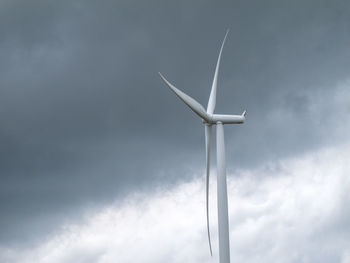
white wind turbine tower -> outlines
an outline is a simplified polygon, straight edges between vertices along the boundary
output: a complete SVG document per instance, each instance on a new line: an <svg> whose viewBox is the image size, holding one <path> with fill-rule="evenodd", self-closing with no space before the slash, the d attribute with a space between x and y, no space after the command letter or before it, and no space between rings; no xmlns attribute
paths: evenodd
<svg viewBox="0 0 350 263"><path fill-rule="evenodd" d="M159 73L161 77L166 84L188 107L202 119L205 126L206 159L206 204L208 237L210 252L212 254L209 225L209 194L209 183L210 155L211 131L212 125L216 125L217 145L217 191L218 213L219 255L220 263L230 263L230 257L229 229L228 210L227 187L226 177L225 154L224 133L223 124L242 124L245 120L246 110L240 115L224 115L214 114L216 99L217 81L221 55L228 32L227 31L220 50L216 67L211 91L206 111L202 105L195 100L178 89L165 79L163 75Z"/></svg>

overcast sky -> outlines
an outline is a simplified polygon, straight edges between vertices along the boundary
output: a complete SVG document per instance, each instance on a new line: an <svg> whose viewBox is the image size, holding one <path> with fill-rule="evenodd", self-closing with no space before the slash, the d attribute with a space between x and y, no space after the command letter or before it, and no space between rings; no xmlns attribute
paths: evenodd
<svg viewBox="0 0 350 263"><path fill-rule="evenodd" d="M217 255L217 239L215 203L215 141L213 147L211 211L214 247L214 260L209 257L205 228L204 130L200 119L187 108L162 82L156 72L161 71L174 85L196 99L206 108L219 49L226 30L230 30L223 52L219 76L216 113L239 114L247 109L247 119L245 125L225 125L226 157L229 186L231 241L231 256L239 262L350 262L350 215L347 208L350 204L349 156L350 102L350 2L346 0L242 1L95 1L1 0L0 9L0 262L136 262L131 258L137 254L140 262L215 262Z"/></svg>

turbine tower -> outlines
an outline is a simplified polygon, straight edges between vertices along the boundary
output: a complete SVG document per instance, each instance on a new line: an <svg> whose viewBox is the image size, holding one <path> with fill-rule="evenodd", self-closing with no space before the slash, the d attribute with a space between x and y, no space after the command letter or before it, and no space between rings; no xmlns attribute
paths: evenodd
<svg viewBox="0 0 350 263"><path fill-rule="evenodd" d="M208 240L211 256L212 253L209 224L209 184L210 162L210 150L212 126L216 124L217 148L217 191L218 223L219 245L219 255L220 263L230 263L230 257L229 229L228 210L227 185L226 178L225 155L224 130L223 124L242 124L245 120L246 110L240 115L230 115L214 114L216 102L217 81L222 51L228 32L227 31L221 46L218 58L208 104L206 111L203 106L195 100L175 87L160 73L159 74L168 87L195 113L202 119L205 126L206 161L206 201L207 223Z"/></svg>

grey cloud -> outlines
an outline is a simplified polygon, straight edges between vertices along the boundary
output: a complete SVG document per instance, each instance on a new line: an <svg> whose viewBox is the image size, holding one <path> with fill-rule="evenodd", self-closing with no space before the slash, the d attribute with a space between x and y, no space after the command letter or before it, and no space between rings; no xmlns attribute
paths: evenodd
<svg viewBox="0 0 350 263"><path fill-rule="evenodd" d="M52 229L68 215L72 216L89 202L102 203L113 198L121 198L125 193L142 188L151 189L160 184L173 184L193 177L193 171L203 167L203 129L201 123L160 81L157 72L161 71L177 86L206 106L219 46L226 28L232 29L224 50L219 82L217 113L240 113L244 108L248 110L247 123L238 127L226 127L226 135L229 169L253 167L269 160L294 155L332 143L339 143L344 137L343 128L333 134L331 126L348 120L346 114L331 114L323 126L318 123L322 115L329 112L348 112L348 97L339 105L336 99L324 104L322 99L334 95L333 89L349 78L349 20L350 4L345 1L299 1L288 2L274 1L256 2L236 1L167 2L161 1L105 1L97 3L93 1L6 1L1 4L0 55L4 70L0 71L0 140L1 208L4 220L1 221L2 242L21 242L20 232L25 233L29 240L35 236L30 226L42 224L42 233ZM31 223L25 224L25 218L31 218Z"/></svg>

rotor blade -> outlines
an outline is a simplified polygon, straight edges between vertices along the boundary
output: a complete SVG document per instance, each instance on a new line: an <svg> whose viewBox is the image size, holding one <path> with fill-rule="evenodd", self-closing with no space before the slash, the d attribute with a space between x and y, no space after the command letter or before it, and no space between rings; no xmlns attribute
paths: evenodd
<svg viewBox="0 0 350 263"><path fill-rule="evenodd" d="M226 34L222 43L218 58L216 67L211 91L208 103L207 109L207 113L212 114L214 113L214 111L216 103L216 98L217 82L219 69L221 57L222 52L226 38L228 34L229 30L227 30Z"/></svg>
<svg viewBox="0 0 350 263"><path fill-rule="evenodd" d="M202 105L198 102L183 92L178 89L165 79L165 77L159 72L160 77L161 77L168 87L182 100L186 105L190 107L193 112L194 112L200 117L206 121L209 122L209 117Z"/></svg>
<svg viewBox="0 0 350 263"><path fill-rule="evenodd" d="M207 229L208 239L210 251L211 257L212 255L212 250L210 234L209 219L209 184L210 164L210 153L211 133L211 125L205 125L205 134L206 154L206 207L207 225Z"/></svg>

